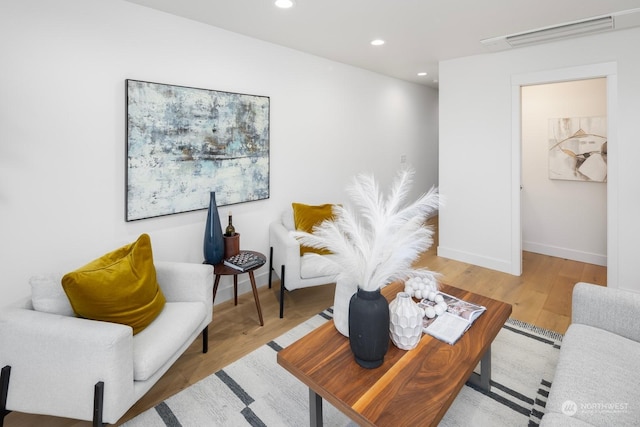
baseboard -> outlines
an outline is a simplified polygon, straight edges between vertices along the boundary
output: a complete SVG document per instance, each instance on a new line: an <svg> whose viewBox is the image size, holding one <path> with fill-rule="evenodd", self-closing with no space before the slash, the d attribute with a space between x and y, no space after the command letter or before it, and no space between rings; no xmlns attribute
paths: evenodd
<svg viewBox="0 0 640 427"><path fill-rule="evenodd" d="M490 269L510 274L512 274L512 263L509 261L483 256L440 246L438 246L437 251L438 256Z"/></svg>
<svg viewBox="0 0 640 427"><path fill-rule="evenodd" d="M523 242L523 250L530 252L592 264L602 266L607 266L607 256L579 251L570 249L538 244L530 242ZM508 261L492 258L440 246L438 246L437 251L438 256L502 272L513 274L511 270L512 264Z"/></svg>
<svg viewBox="0 0 640 427"><path fill-rule="evenodd" d="M581 262L602 266L607 266L607 258L606 254L604 255L586 252L568 248L559 247L532 242L523 242L522 245L523 250L526 251L555 257L568 259Z"/></svg>

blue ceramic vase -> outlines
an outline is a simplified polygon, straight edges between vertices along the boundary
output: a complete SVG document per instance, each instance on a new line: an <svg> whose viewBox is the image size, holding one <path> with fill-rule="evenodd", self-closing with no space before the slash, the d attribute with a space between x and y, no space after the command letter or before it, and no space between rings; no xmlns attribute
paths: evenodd
<svg viewBox="0 0 640 427"><path fill-rule="evenodd" d="M380 289L373 291L364 291L359 286L357 291L352 297L349 304L349 336L350 346L356 361L360 366L369 369L378 367L382 364L389 345L389 305L385 297L381 294Z"/></svg>
<svg viewBox="0 0 640 427"><path fill-rule="evenodd" d="M223 260L224 252L224 240L219 216L216 203L215 192L211 192L204 238L204 262L208 264L218 264Z"/></svg>

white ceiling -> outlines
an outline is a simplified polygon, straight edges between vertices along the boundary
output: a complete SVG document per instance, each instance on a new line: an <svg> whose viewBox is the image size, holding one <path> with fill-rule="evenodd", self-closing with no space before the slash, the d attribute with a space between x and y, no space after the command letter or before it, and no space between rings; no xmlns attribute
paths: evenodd
<svg viewBox="0 0 640 427"><path fill-rule="evenodd" d="M293 8L285 10L276 8L270 0L126 0L145 6L332 60L413 82L437 87L438 61L489 52L479 40L517 33L640 7L640 0L297 0ZM379 48L368 43L375 38L383 38L387 43ZM416 76L419 71L427 71L428 77Z"/></svg>

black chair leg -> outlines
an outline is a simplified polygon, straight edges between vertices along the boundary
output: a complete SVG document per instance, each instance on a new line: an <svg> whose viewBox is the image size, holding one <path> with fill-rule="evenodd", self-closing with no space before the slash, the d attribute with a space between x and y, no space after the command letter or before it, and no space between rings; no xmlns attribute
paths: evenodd
<svg viewBox="0 0 640 427"><path fill-rule="evenodd" d="M202 336L203 344L203 348L202 352L205 353L209 352L208 351L208 326L207 326L203 329Z"/></svg>
<svg viewBox="0 0 640 427"><path fill-rule="evenodd" d="M103 427L103 423L102 419L103 415L104 386L104 382L100 381L94 385L94 408L93 427Z"/></svg>
<svg viewBox="0 0 640 427"><path fill-rule="evenodd" d="M280 302L280 318L283 318L284 312L284 302L285 282L285 267L283 264L281 267L281 275Z"/></svg>
<svg viewBox="0 0 640 427"><path fill-rule="evenodd" d="M5 416L12 412L6 409L6 405L8 393L8 389L11 367L12 366L7 365L2 368L0 375L0 427L2 427L4 423Z"/></svg>
<svg viewBox="0 0 640 427"><path fill-rule="evenodd" d="M272 287L272 282L273 262L273 247L270 247L270 254L269 258L270 258L269 267L269 271L268 286L270 290Z"/></svg>

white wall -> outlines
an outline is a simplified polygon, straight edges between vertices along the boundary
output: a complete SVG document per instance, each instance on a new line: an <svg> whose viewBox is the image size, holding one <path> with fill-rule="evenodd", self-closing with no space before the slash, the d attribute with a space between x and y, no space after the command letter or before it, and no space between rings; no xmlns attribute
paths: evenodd
<svg viewBox="0 0 640 427"><path fill-rule="evenodd" d="M600 265L606 265L607 252L606 183L557 180L549 179L549 120L558 118L607 116L607 102L606 79L601 78L558 83L526 86L522 87L522 190L521 195L522 217L522 250Z"/></svg>
<svg viewBox="0 0 640 427"><path fill-rule="evenodd" d="M615 234L616 248L608 247L608 265L610 274L607 285L640 290L640 271L637 267L637 243L640 239L640 200L640 178L636 162L640 155L636 127L640 110L640 59L637 48L640 43L640 29L637 28L503 52L445 61L440 64L440 180L440 189L448 203L440 209L440 254L509 273L515 262L512 258L514 237L512 202L515 198L512 153L515 149L512 136L512 112L519 107L512 104L512 80L519 75L596 64L615 63L617 104L609 106L609 132L614 129L611 121L615 119L615 133L609 135L609 181L608 198L616 200L613 207L614 216L608 216L608 229ZM612 167L616 168L617 180L612 180ZM613 167L611 162L614 157L618 160Z"/></svg>
<svg viewBox="0 0 640 427"><path fill-rule="evenodd" d="M268 96L271 100L270 199L232 206L235 226L242 235L241 246L268 254L268 226L290 202L317 203L343 201L345 184L358 172L373 171L386 186L400 165L400 154L418 168L414 197L437 183L437 91L291 50L118 0L4 0L0 5L0 180L0 263L1 267L0 306L29 293L28 278L34 274L65 273L114 248L136 239L140 233L150 233L156 259L201 262L206 210L132 222L124 222L125 156L125 78ZM230 298L231 279L224 277L216 302ZM267 266L258 270L258 284L267 283ZM242 291L249 290L245 274L240 276ZM223 217L229 208L219 208Z"/></svg>

